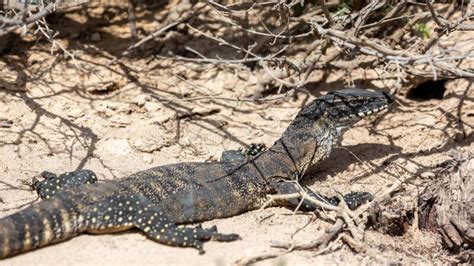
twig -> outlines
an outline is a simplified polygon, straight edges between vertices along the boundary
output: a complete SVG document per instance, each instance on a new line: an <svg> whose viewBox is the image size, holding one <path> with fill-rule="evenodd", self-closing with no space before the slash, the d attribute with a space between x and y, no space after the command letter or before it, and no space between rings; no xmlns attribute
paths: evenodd
<svg viewBox="0 0 474 266"><path fill-rule="evenodd" d="M136 22L135 5L134 0L128 0L128 13L130 26L131 42L134 43L135 43L138 37L137 27L136 26Z"/></svg>
<svg viewBox="0 0 474 266"><path fill-rule="evenodd" d="M136 49L146 43L153 39L154 39L160 36L169 30L179 25L180 24L184 23L200 13L200 11L206 7L205 5L200 5L202 6L197 7L191 11L190 12L189 14L179 19L164 26L136 43L128 47L127 50L121 54L126 56L126 55L130 54L131 51Z"/></svg>
<svg viewBox="0 0 474 266"><path fill-rule="evenodd" d="M395 191L408 180L408 177L404 178L400 178L386 190L379 195L372 201L359 207L354 213L349 212L345 202L342 200L339 206L336 207L322 202L315 199L306 194L303 190L299 192L301 197L324 209L335 211L339 214L335 222L326 232L326 233L317 239L310 242L311 243L297 245L285 243L275 243L272 247L289 249L291 247L292 250L304 250L313 249L319 247L326 247L330 241L332 239L343 230L345 224L347 225L351 233L352 237L344 236L343 240L351 246L354 250L360 252L364 250L364 246L361 241L360 234L356 232L357 228L356 225L361 223L364 219L364 215L367 211L388 198ZM278 195L270 197L270 199L283 200L285 195ZM290 198L300 198L294 193L287 195Z"/></svg>
<svg viewBox="0 0 474 266"><path fill-rule="evenodd" d="M0 16L0 22L2 25L2 27L11 26L22 26L36 21L52 13L56 10L56 8L62 4L64 0L58 0L56 1L51 3L44 7L43 7L36 13L24 18L17 16L14 18L7 18L1 15Z"/></svg>
<svg viewBox="0 0 474 266"><path fill-rule="evenodd" d="M450 73L454 76L474 78L474 72L463 70L453 66L449 66L443 61L457 60L455 59L460 57L451 57L439 54L440 55L433 55L429 54L421 55L415 55L409 54L405 51L394 50L374 42L366 38L349 37L344 32L332 29L325 29L317 24L312 24L320 35L325 36L333 40L337 43L340 43L348 48L357 50L364 54L374 56L387 61L392 61L404 66L406 70L414 74L422 74L426 75L426 73L414 68L411 68L410 65L421 64L430 64L430 62L438 69L443 71L443 75ZM461 58L468 58L472 57L472 50L470 50ZM441 76L441 73L436 73L440 76Z"/></svg>
<svg viewBox="0 0 474 266"><path fill-rule="evenodd" d="M333 20L330 13L327 5L325 0L318 0L318 1L322 8L324 14L326 18L330 24L333 24Z"/></svg>
<svg viewBox="0 0 474 266"><path fill-rule="evenodd" d="M441 21L438 17L438 15L434 9L432 5L432 0L426 0L426 4L428 8L431 15L431 16L436 24L441 27L447 29L445 30L449 30L450 26L449 24L445 22L446 20Z"/></svg>

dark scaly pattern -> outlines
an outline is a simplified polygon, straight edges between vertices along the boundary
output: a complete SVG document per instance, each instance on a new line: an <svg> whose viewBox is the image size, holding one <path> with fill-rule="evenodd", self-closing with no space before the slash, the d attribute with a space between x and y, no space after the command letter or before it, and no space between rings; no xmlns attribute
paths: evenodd
<svg viewBox="0 0 474 266"><path fill-rule="evenodd" d="M262 206L268 194L286 194L298 191L298 187L290 181L302 177L310 166L329 156L333 147L339 143L343 131L362 118L385 109L393 100L386 93L355 89L333 91L315 100L302 109L280 138L267 150L263 152L255 146L244 156L219 162L203 163L183 163L161 166L136 173L124 179L96 184L96 176L91 171L85 170L66 173L58 176L48 172L42 174L45 179L34 184L39 195L46 199L0 220L0 258L4 258L67 239L84 232L95 233L106 233L122 231L136 227L151 239L166 245L197 248L202 254L204 240L231 241L238 239L238 234L219 234L216 228L203 229L200 225L193 227L184 224L231 216ZM372 198L368 192L353 192L343 196L351 209ZM305 188L309 194L322 201L336 205L340 202L337 197L326 197ZM318 208L309 202L303 202L303 210L313 210ZM298 206L298 199L280 203L287 206Z"/></svg>

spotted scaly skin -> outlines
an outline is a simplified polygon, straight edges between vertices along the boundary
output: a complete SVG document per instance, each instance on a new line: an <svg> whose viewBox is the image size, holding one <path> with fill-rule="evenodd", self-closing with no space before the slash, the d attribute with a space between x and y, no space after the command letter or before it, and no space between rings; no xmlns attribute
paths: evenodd
<svg viewBox="0 0 474 266"><path fill-rule="evenodd" d="M245 159L203 163L196 162L165 165L145 170L119 180L98 183L95 174L87 170L76 171L57 176L48 172L43 173L44 180L35 182L34 187L44 200L0 220L0 258L4 258L68 239L82 233L109 233L122 231L135 227L151 239L170 246L193 247L203 253L203 242L210 240L223 241L232 241L240 238L235 234L220 234L215 227L204 229L200 226L183 226L186 224L232 216L261 207L268 194L286 194L298 191L297 187L290 181L303 176L309 167L327 157L340 140L343 131L361 118L387 108L393 100L387 93L359 89L348 89L331 92L315 100L303 108L280 138L267 151L251 153ZM368 192L351 192L344 197L351 209L372 198ZM307 192L316 198L334 205L338 204L338 198L324 196L305 188ZM299 204L299 199L277 202L281 205L294 207ZM310 202L303 202L302 209L310 211L318 208Z"/></svg>

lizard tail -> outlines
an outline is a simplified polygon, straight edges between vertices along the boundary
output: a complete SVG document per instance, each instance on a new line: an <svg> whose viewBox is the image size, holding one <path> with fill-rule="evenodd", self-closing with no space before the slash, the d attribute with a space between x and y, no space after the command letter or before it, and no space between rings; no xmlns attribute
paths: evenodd
<svg viewBox="0 0 474 266"><path fill-rule="evenodd" d="M12 256L19 253L31 250L53 243L65 240L73 237L82 231L84 217L80 215L78 203L71 199L67 193L52 198L32 205L22 210L4 218L0 219L0 259Z"/></svg>

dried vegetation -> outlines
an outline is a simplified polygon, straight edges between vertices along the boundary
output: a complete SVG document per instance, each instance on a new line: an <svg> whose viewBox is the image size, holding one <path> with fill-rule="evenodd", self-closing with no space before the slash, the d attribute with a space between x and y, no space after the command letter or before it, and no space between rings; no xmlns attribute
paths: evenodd
<svg viewBox="0 0 474 266"><path fill-rule="evenodd" d="M230 257L242 264L282 257L298 262L298 256L320 256L338 251L351 254L360 262L393 262L394 257L404 262L473 262L473 164L474 86L474 1L304 1L142 1L134 0L113 2L95 1L83 6L56 9L66 0L57 0L37 10L3 10L0 14L0 144L3 152L13 158L11 162L2 159L0 165L4 176L1 180L5 191L26 190L21 181L10 178L11 173L25 168L24 159L30 160L39 150L39 158L51 157L74 168L93 167L108 178L139 170L151 163L168 163L173 161L215 159L219 151L256 140L270 144L302 104L321 92L346 86L359 86L389 91L397 96L397 105L391 113L359 125L347 134L358 140L346 141L331 159L317 168L314 175L327 174L326 180L308 182L308 186L332 192L367 187L376 194L376 200L354 212L343 206L335 208L328 205L317 221L327 225L317 237L308 232L303 244L292 238L307 226L292 225L291 241L281 235L270 252L260 249L237 260L240 254ZM5 195L6 213L31 202L31 196L25 192L26 202L10 194ZM285 218L275 221L291 226L292 220L281 210L276 213ZM426 236L417 226L440 234ZM27 163L26 168L33 172L44 170ZM264 225L275 213L261 210L271 214L258 222ZM407 246L400 246L395 237L402 237ZM22 175L26 181L32 174L25 169ZM130 166L117 162L126 158ZM326 259L343 261L340 256ZM441 248L438 238L450 252ZM242 223L252 224L247 216ZM418 239L428 239L421 246ZM60 165L58 171L69 170Z"/></svg>

